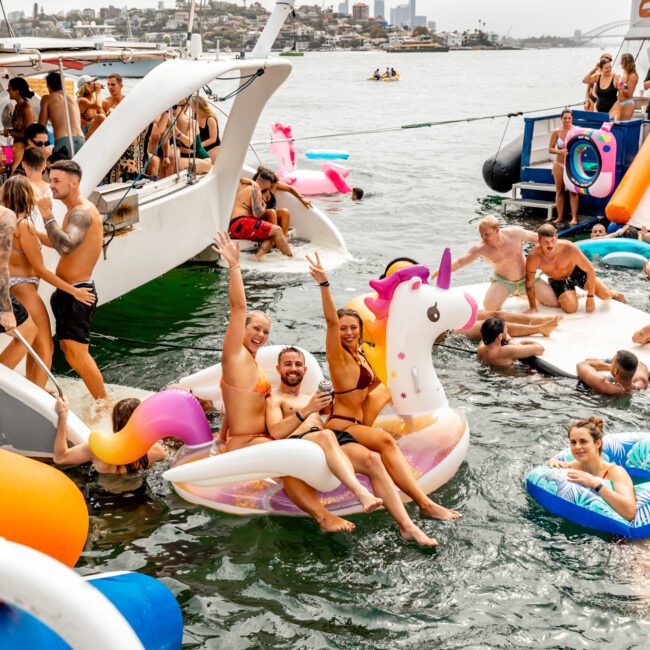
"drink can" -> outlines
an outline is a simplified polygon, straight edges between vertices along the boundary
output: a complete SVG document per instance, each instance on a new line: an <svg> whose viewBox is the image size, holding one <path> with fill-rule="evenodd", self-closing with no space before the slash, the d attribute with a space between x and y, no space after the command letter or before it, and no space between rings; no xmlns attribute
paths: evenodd
<svg viewBox="0 0 650 650"><path fill-rule="evenodd" d="M331 396L333 393L333 388L332 384L329 380L325 379L323 379L319 382L318 386L318 390L321 392L328 392Z"/></svg>

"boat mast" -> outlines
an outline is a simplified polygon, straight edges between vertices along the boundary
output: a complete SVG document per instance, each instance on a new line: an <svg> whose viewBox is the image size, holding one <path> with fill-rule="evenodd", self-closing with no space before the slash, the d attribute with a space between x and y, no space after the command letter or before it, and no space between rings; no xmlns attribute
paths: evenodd
<svg viewBox="0 0 650 650"><path fill-rule="evenodd" d="M265 58L269 56L272 47L289 13L293 11L294 0L282 0L277 2L270 17L251 54L252 58Z"/></svg>
<svg viewBox="0 0 650 650"><path fill-rule="evenodd" d="M188 27L186 41L186 53L189 57L191 42L192 32L194 19L195 7L196 0L191 0L189 16L188 23Z"/></svg>

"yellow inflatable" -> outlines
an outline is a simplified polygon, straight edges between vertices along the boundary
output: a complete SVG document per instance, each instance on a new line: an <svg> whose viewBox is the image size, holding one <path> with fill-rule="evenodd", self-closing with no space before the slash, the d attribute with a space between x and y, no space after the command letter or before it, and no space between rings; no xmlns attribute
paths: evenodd
<svg viewBox="0 0 650 650"><path fill-rule="evenodd" d="M84 497L75 484L61 471L37 461L0 449L0 537L36 549L72 567L76 564L83 550L88 534L89 517Z"/></svg>

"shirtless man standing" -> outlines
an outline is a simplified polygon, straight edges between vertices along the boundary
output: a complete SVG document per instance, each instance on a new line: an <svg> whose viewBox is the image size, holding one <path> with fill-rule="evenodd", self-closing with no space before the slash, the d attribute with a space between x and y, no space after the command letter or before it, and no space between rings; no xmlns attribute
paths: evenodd
<svg viewBox="0 0 650 650"><path fill-rule="evenodd" d="M51 71L46 77L46 82L49 94L42 96L38 122L46 127L48 121L52 123L55 141L52 154L65 150L71 159L85 143L85 139L81 126L80 112L76 100L64 93L60 73ZM69 133L63 101L67 102L74 151L70 151Z"/></svg>
<svg viewBox="0 0 650 650"><path fill-rule="evenodd" d="M616 395L645 390L648 388L648 367L638 360L637 356L628 351L620 350L610 359L588 359L576 365L576 373L581 381L598 394ZM601 373L604 369L610 373L609 377Z"/></svg>
<svg viewBox="0 0 650 650"><path fill-rule="evenodd" d="M509 226L501 229L495 216L486 216L479 223L479 232L483 242L470 248L467 254L452 262L452 272L470 264L480 257L493 265L494 273L491 279L491 285L484 298L484 308L492 311L499 310L510 295L523 295L525 287L525 260L521 244L537 241L537 234L517 226ZM552 291L546 282L537 278L535 282L535 293L542 304L557 305Z"/></svg>
<svg viewBox="0 0 650 650"><path fill-rule="evenodd" d="M578 300L575 289L579 287L587 291L586 312L594 312L596 295L602 300L614 299L625 302L624 296L609 289L596 275L593 265L574 243L564 240L559 241L556 229L550 224L544 224L538 228L538 245L530 252L526 261L526 289L531 313L537 310L534 282L538 269L544 272L549 277L549 284L556 297L553 306L559 305L565 313L575 313L578 308Z"/></svg>
<svg viewBox="0 0 650 650"><path fill-rule="evenodd" d="M274 178L271 174L263 170L259 174L256 182L249 184L239 184L236 195L230 220L228 232L233 239L241 239L261 242L260 248L255 255L255 259L260 259L275 245L285 256L292 256L291 248L280 226L271 224L263 219L263 215L266 210L266 205L262 197L262 192L271 188Z"/></svg>
<svg viewBox="0 0 650 650"><path fill-rule="evenodd" d="M212 248L228 263L230 271L229 291L230 317L223 341L222 366L222 393L226 414L221 436L226 438L226 448L228 452L254 445L270 442L274 439L267 433L266 418L266 398L271 394L271 383L255 359L257 352L269 339L270 321L267 315L258 311L247 312L247 302L241 273L239 244L231 241L227 233L218 233L214 240L216 245ZM296 505L314 518L323 532L353 531L354 524L327 511L307 484L294 477L283 477L283 486L288 496Z"/></svg>
<svg viewBox="0 0 650 650"><path fill-rule="evenodd" d="M9 265L13 236L16 225L16 217L13 211L0 206L0 333L5 333L13 337L12 331L17 330L31 345L37 333L37 327L22 304L9 293L9 282L10 278ZM12 369L19 363L27 351L20 341L14 338L0 354L0 363Z"/></svg>
<svg viewBox="0 0 650 650"><path fill-rule="evenodd" d="M107 78L107 87L109 95L102 103L102 110L108 115L125 97L123 93L123 79L121 75L114 73Z"/></svg>
<svg viewBox="0 0 650 650"><path fill-rule="evenodd" d="M381 456L358 443L349 432L325 430L319 412L322 402L319 394L311 396L301 392L301 384L307 370L303 353L295 348L290 347L280 351L277 368L281 381L279 389L271 394L266 403L266 422L269 431L274 438L287 438L296 437L309 439L313 436L323 438L331 437L333 442L345 456L351 473L357 472L366 475L370 479L375 495L380 498L399 526L403 539L415 542L423 546L437 546L436 540L427 536L410 518L400 498L399 493L382 462ZM329 406L331 399L326 393L325 406Z"/></svg>
<svg viewBox="0 0 650 650"><path fill-rule="evenodd" d="M102 249L103 239L103 229L102 220L95 206L83 197L79 189L82 172L77 162L64 160L52 165L50 172L50 184L53 197L63 202L68 210L60 227L52 213L52 200L48 194L39 199L38 206L44 221L46 233L38 233L42 243L55 249L61 257L57 266L56 273L60 278L75 286L88 287L97 298L92 274ZM89 351L91 321L97 304L87 305L78 301L70 294L56 289L51 298L51 308L56 321L56 333L67 361L79 375L95 399L104 399L108 397L102 375Z"/></svg>

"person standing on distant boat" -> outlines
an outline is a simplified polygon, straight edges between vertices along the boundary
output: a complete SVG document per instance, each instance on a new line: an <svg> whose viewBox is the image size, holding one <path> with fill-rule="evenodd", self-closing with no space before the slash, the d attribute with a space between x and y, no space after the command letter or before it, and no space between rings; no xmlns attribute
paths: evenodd
<svg viewBox="0 0 650 650"><path fill-rule="evenodd" d="M73 97L69 97L63 90L61 75L57 72L50 72L46 77L46 83L49 93L41 98L40 112L38 122L46 127L49 120L52 124L55 142L52 153L65 153L68 158L73 158L86 141L81 126L80 110L77 103ZM68 130L64 101L67 102L67 111L71 127L71 135ZM70 134L72 138L72 145L74 150L70 151Z"/></svg>
<svg viewBox="0 0 650 650"><path fill-rule="evenodd" d="M573 125L572 121L573 117L572 111L568 109L564 109L561 114L561 120L562 126L552 132L549 145L549 153L557 155L553 163L552 172L556 189L556 201L557 219L552 223L562 223L564 219L564 205L565 193L564 172L567 154L566 143L568 133ZM569 192L571 215L570 226L578 225L578 212L579 198L577 193L573 192Z"/></svg>
<svg viewBox="0 0 650 650"><path fill-rule="evenodd" d="M501 228L496 217L489 215L480 220L478 228L482 243L475 245L463 256L453 261L452 272L469 265L479 258L483 258L493 266L491 285L486 293L483 303L485 309L492 311L499 310L510 295L525 295L525 261L522 244L536 242L538 238L536 233L517 226ZM546 282L538 278L534 281L536 295L542 304L551 306L558 305L552 291Z"/></svg>
<svg viewBox="0 0 650 650"><path fill-rule="evenodd" d="M50 170L50 183L53 197L63 202L67 209L61 226L53 216L52 199L47 194L39 199L38 206L44 221L46 233L39 233L39 237L44 245L52 247L61 255L55 274L74 287L90 289L95 298L94 304L84 304L68 293L57 289L51 297L51 305L56 324L56 333L68 363L79 375L95 399L105 399L109 397L101 373L89 351L91 321L97 306L97 294L92 275L103 246L103 226L101 217L96 207L81 194L79 186L83 171L75 161L62 160L53 164Z"/></svg>
<svg viewBox="0 0 650 650"><path fill-rule="evenodd" d="M634 93L639 80L639 76L637 72L633 55L629 53L626 53L621 56L621 65L623 72L618 83L618 99L610 111L611 117L616 121L625 121L631 119L635 110Z"/></svg>
<svg viewBox="0 0 650 650"><path fill-rule="evenodd" d="M269 317L262 311L247 311L247 301L241 273L239 243L232 241L226 232L215 235L213 250L223 257L228 265L230 275L229 284L230 317L223 341L221 390L226 413L221 433L226 442L227 452L274 441L267 431L266 418L266 402L271 393L271 383L256 359L257 352L268 340L271 325ZM349 532L355 529L354 524L327 511L320 501L315 491L302 481L294 477L283 477L283 486L292 502L315 519L323 532ZM296 427L302 422L295 415Z"/></svg>
<svg viewBox="0 0 650 650"><path fill-rule="evenodd" d="M531 314L537 311L534 283L539 269L549 277L548 284L556 295L555 305L559 305L565 313L575 313L578 308L578 298L576 294L576 286L587 291L587 297L585 311L589 313L595 311L595 295L604 301L612 298L625 303L625 298L622 294L612 291L596 276L594 267L577 245L572 242L564 240L559 241L555 227L547 222L538 229L538 244L529 253L526 262L526 290Z"/></svg>

